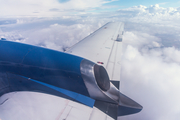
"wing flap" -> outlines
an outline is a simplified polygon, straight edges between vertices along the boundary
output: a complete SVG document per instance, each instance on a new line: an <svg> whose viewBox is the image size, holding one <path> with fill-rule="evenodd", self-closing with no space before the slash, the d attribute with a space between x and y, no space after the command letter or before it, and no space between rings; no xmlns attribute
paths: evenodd
<svg viewBox="0 0 180 120"><path fill-rule="evenodd" d="M110 111L112 115L114 113L113 109L109 108L113 106L107 106L109 104L104 103L100 105L105 105L105 106L101 106L101 108L99 106L95 106L92 108L82 104L75 102L74 101L48 94L35 92L13 92L5 94L4 95L0 97L0 103L4 103L0 105L0 119L5 120L12 120L10 119L17 120L67 120L115 120L110 116L108 114ZM99 110L101 109L105 109L103 110ZM106 114L106 110L108 111ZM116 114L117 110L115 113Z"/></svg>
<svg viewBox="0 0 180 120"><path fill-rule="evenodd" d="M120 79L120 75L121 61L120 62L121 58L122 42L116 41L114 41L114 43L113 48L107 63L106 68L107 71L111 80L115 80L119 81Z"/></svg>
<svg viewBox="0 0 180 120"><path fill-rule="evenodd" d="M70 120L88 120L90 117L93 108L75 102L70 100L52 95L42 93L34 92L13 92L5 94L0 98L0 103L4 103L0 105L0 119L5 120L54 120L65 120L63 119ZM2 101L7 100L4 102Z"/></svg>

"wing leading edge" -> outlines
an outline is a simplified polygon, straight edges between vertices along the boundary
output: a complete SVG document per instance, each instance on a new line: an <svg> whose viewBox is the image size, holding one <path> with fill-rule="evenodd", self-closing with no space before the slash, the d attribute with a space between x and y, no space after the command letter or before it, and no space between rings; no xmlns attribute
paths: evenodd
<svg viewBox="0 0 180 120"><path fill-rule="evenodd" d="M0 41L0 84L0 108L0 119L6 120L11 119L17 120L32 119L50 119L61 120L65 119L70 120L83 120L88 119L92 120L99 119L106 120L117 119L117 116L120 116L139 112L143 107L121 93L118 88L119 85L115 85L115 83L119 83L120 77L120 56L119 51L121 51L123 29L124 23L116 23L108 23L92 34L68 50L69 54L34 46L18 43L7 41ZM95 44L92 51L90 48Z"/></svg>

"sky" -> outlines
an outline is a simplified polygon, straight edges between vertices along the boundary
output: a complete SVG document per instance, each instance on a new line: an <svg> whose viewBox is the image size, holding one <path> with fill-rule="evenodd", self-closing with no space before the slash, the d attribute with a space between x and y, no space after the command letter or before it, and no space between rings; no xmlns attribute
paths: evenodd
<svg viewBox="0 0 180 120"><path fill-rule="evenodd" d="M123 9L128 8L134 6L143 5L148 7L152 5L158 4L165 8L170 7L179 7L180 3L180 1L178 0L165 1L163 0L150 0L152 1L139 0L133 1L135 0L45 0L47 1L41 0L25 0L27 1L21 0L0 0L0 17L27 17L59 17L63 15L68 15L87 14L87 13L96 14L101 12L114 11L115 11L119 9Z"/></svg>
<svg viewBox="0 0 180 120"><path fill-rule="evenodd" d="M121 78L121 92L128 96L139 103L143 106L143 110L139 113L132 115L121 117L120 120L176 120L180 118L180 48L180 2L177 0L166 1L162 0L156 0L146 1L138 0L134 1L126 0L127 1L119 0L58 0L35 0L0 0L0 37L12 41L20 42L39 46L57 50L59 51L63 51L70 47L106 23L112 21L120 21L125 23L125 29L123 39Z"/></svg>
<svg viewBox="0 0 180 120"><path fill-rule="evenodd" d="M143 0L119 0L112 2L106 5L117 5L121 7L122 8L126 8L134 6L143 5L148 7L148 6L156 4L159 4L163 7L179 7L180 3L180 1L178 0L170 0L172 1L164 0L149 0L151 1Z"/></svg>

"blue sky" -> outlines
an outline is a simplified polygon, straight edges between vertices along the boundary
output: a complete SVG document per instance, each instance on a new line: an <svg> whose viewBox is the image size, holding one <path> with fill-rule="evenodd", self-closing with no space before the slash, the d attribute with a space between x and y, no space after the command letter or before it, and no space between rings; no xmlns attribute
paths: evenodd
<svg viewBox="0 0 180 120"><path fill-rule="evenodd" d="M170 0L172 1L164 0L149 0L151 1L143 0L119 0L112 2L105 5L117 5L121 7L119 8L126 8L134 6L143 5L149 7L147 6L158 4L163 7L179 7L180 5L180 0Z"/></svg>
<svg viewBox="0 0 180 120"><path fill-rule="evenodd" d="M112 1L104 4L103 3L101 7L97 7L97 8L91 10L87 10L86 12L95 13L108 12L112 12L116 11L120 9L124 9L129 8L135 6L144 5L142 6L150 7L152 5L159 4L160 7L166 8L171 7L176 8L180 7L180 0L174 0L170 1L164 0L153 0L149 1L145 0L110 0Z"/></svg>

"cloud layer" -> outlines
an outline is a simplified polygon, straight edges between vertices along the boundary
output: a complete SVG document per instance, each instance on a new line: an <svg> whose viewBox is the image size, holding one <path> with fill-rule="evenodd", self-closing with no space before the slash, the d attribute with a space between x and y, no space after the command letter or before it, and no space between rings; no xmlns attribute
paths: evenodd
<svg viewBox="0 0 180 120"><path fill-rule="evenodd" d="M180 52L177 48L173 47L159 47L155 42L160 41L157 39L150 39L154 36L146 36L143 42L136 40L138 39L142 39L143 33L131 32L126 32L124 37L124 54L122 58L122 79L121 84L122 90L126 95L131 96L140 103L142 104L143 108L142 112L138 113L139 114L123 117L123 120L129 119L136 120L166 120L172 119L175 120L179 118L180 108L179 110L180 101L179 103L180 97L179 98L180 84L180 79L179 81L180 73ZM143 43L140 45L135 42ZM132 39L135 40L133 43Z"/></svg>
<svg viewBox="0 0 180 120"><path fill-rule="evenodd" d="M115 12L105 12L97 14L80 14L75 16L65 15L58 18L29 18L7 19L0 19L0 34L1 38L5 38L8 40L26 43L45 47L62 51L76 43L107 22L112 21L125 21L125 30L123 38L123 48L121 84L121 91L142 105L143 109L140 113L133 115L122 117L119 119L124 120L177 120L180 116L180 79L180 36L180 8L163 8L158 5L153 5L149 7L140 5L125 9L121 9ZM76 0L76 2L80 2L82 6L86 6L87 9L91 6L101 6L104 1L99 0L97 5L90 1L85 2ZM69 4L73 1L67 1L56 4ZM54 1L46 1L43 5L45 6ZM53 6L52 11L59 11L59 8L57 8ZM48 5L47 10L51 9Z"/></svg>
<svg viewBox="0 0 180 120"><path fill-rule="evenodd" d="M50 17L54 16L55 17L75 13L82 11L86 11L86 10L98 7L100 7L104 4L115 0L85 0L87 1L81 0L45 0L47 1L41 0L37 0L39 1L33 0L25 0L27 1L21 0L0 0L0 11L4 11L0 13L0 17L24 17L22 16L30 17L34 17L32 16L39 17Z"/></svg>

